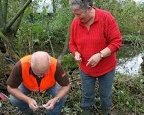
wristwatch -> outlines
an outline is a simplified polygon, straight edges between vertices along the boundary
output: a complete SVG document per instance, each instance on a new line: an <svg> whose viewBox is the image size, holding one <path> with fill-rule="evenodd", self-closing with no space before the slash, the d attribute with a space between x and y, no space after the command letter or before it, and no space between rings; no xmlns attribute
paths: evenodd
<svg viewBox="0 0 144 115"><path fill-rule="evenodd" d="M100 53L100 57L103 58L104 58L104 56L102 52L98 52Z"/></svg>

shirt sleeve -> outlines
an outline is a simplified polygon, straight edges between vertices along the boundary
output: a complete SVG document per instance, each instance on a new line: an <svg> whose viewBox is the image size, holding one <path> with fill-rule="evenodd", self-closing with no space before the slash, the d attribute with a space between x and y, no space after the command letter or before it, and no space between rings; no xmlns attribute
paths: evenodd
<svg viewBox="0 0 144 115"><path fill-rule="evenodd" d="M55 74L55 78L58 84L62 86L67 86L69 83L69 79L67 74L62 67L61 64L60 65L57 61L56 71Z"/></svg>
<svg viewBox="0 0 144 115"><path fill-rule="evenodd" d="M108 47L111 51L112 53L115 52L120 49L120 48L122 44L122 36L119 29L118 25L115 19L112 15L111 13L107 13L105 19L105 23L106 21L105 26L105 36L107 40L109 43Z"/></svg>
<svg viewBox="0 0 144 115"><path fill-rule="evenodd" d="M13 69L10 74L10 75L7 80L7 85L9 85L11 87L16 88L21 84L22 80L22 72L20 71L22 71L21 67L21 63L19 60L15 65Z"/></svg>

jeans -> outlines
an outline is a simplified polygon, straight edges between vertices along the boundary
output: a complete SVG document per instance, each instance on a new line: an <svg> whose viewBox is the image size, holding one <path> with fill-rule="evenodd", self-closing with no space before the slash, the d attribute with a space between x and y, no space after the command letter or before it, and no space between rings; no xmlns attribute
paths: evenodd
<svg viewBox="0 0 144 115"><path fill-rule="evenodd" d="M99 94L100 98L101 110L105 111L109 110L112 104L112 88L113 80L115 72L114 70L111 71L103 75L96 78L97 77L93 77L88 75L81 70L80 73L82 84L82 96L81 105L82 109L90 109L94 103L94 99L96 95L95 86L95 85L98 78L99 86Z"/></svg>
<svg viewBox="0 0 144 115"><path fill-rule="evenodd" d="M28 104L21 100L20 100L17 98L11 95L10 96L10 101L13 105L18 107L19 109L20 110L27 115L33 111L29 108ZM66 100L67 95L66 97L65 95L65 97L63 97L60 101L56 103L54 109L47 111L47 115L60 115L62 107L64 104ZM61 86L56 83L54 86L47 90L46 90L45 94L46 92L50 94L54 97L56 96L59 91L61 87ZM31 93L31 91L26 88L22 83L18 88L26 95L27 95Z"/></svg>

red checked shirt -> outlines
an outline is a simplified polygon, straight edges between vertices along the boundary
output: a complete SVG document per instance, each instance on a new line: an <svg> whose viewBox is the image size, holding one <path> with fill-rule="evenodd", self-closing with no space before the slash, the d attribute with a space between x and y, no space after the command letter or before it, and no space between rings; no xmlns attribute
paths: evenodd
<svg viewBox="0 0 144 115"><path fill-rule="evenodd" d="M91 25L89 31L85 26L82 22L81 22L79 18L74 18L74 19L71 25L70 32L70 37L69 46L70 50L73 54L74 55L77 50L81 55L82 61L80 64L80 69L90 76L97 77L103 75L112 70L115 69L116 65L116 50L117 52L120 48L122 43L122 36L119 30L117 23L115 19L111 14L110 12L96 8L94 8L96 12L94 21ZM108 47L111 51L112 54L109 56L102 59L95 67L87 66L86 65L88 59L93 55L99 52L105 48Z"/></svg>

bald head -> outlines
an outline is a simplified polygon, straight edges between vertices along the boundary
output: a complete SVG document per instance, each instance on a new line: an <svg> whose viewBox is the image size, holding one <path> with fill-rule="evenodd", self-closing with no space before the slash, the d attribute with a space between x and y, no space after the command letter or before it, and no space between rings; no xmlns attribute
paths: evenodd
<svg viewBox="0 0 144 115"><path fill-rule="evenodd" d="M37 75L40 74L38 75L42 74L45 74L47 72L50 65L50 57L48 53L43 51L38 51L32 54L31 63L31 67L34 73Z"/></svg>

